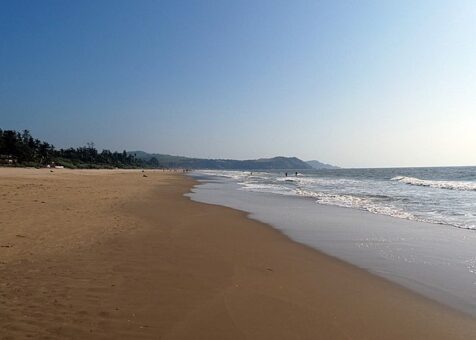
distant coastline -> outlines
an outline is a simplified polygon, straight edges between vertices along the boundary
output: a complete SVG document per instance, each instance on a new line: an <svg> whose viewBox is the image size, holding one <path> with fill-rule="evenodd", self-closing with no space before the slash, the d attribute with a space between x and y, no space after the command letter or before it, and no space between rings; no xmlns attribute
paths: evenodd
<svg viewBox="0 0 476 340"><path fill-rule="evenodd" d="M270 158L265 158L245 160L221 159L208 159L177 156L165 154L149 153L142 151L131 151L130 154L139 159L147 162L151 159L157 159L160 164L167 168L209 169L210 170L301 170L324 169L335 169L339 167L319 162L315 160L306 162L296 157L285 157L281 156Z"/></svg>

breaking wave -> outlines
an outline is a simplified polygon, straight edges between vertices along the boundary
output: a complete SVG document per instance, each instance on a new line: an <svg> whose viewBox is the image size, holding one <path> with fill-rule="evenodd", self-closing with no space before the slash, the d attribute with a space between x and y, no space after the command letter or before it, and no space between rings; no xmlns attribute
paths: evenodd
<svg viewBox="0 0 476 340"><path fill-rule="evenodd" d="M401 218L415 220L416 218L412 214L388 205L377 204L370 199L363 197L359 197L351 195L339 194L334 194L297 189L296 194L300 196L316 198L316 203L327 205L331 205L368 211L373 213L391 216Z"/></svg>
<svg viewBox="0 0 476 340"><path fill-rule="evenodd" d="M429 180L425 180L413 177L400 176L396 176L391 179L393 181L398 181L398 182L410 185L429 187L433 188L453 190L472 191L476 191L476 182L462 181L449 181Z"/></svg>

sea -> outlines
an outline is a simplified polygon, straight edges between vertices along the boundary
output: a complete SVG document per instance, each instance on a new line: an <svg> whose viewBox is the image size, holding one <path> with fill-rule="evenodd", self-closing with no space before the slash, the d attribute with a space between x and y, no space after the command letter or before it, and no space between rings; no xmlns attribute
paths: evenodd
<svg viewBox="0 0 476 340"><path fill-rule="evenodd" d="M295 171L272 171L268 172L252 171L205 171L201 173L233 179L241 186L240 190L271 193L281 195L305 197L315 200L316 204L334 205L368 211L372 213L419 221L435 223L461 228L476 230L476 167L444 167L440 168L393 168L371 169L328 169L309 171L299 171L296 176Z"/></svg>
<svg viewBox="0 0 476 340"><path fill-rule="evenodd" d="M204 170L192 172L191 176L200 182L189 195L193 200L226 206L248 212L250 217L269 224L296 241L343 260L402 285L437 301L472 315L476 317L476 167L452 167L422 168L324 169L320 170L238 171Z"/></svg>

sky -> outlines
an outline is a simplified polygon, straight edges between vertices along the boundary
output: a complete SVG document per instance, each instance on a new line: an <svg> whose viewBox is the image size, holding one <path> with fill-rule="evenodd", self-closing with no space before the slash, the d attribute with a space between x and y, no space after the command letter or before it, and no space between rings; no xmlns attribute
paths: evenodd
<svg viewBox="0 0 476 340"><path fill-rule="evenodd" d="M134 150L196 157L248 159L277 156L295 156L305 160L315 159L344 167L370 167L476 165L476 1L384 1L255 1L119 1L46 1L1 0L0 5L0 129L29 129L35 137L48 141L59 147L80 146L92 141L99 149Z"/></svg>

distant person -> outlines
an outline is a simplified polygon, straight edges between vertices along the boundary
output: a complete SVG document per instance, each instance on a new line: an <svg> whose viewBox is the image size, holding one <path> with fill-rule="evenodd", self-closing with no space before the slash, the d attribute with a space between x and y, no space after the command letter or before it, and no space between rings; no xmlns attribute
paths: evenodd
<svg viewBox="0 0 476 340"><path fill-rule="evenodd" d="M297 177L298 176L298 172L295 172L295 176Z"/></svg>
<svg viewBox="0 0 476 340"><path fill-rule="evenodd" d="M289 176L288 175L287 171L286 173L285 171L285 177Z"/></svg>

